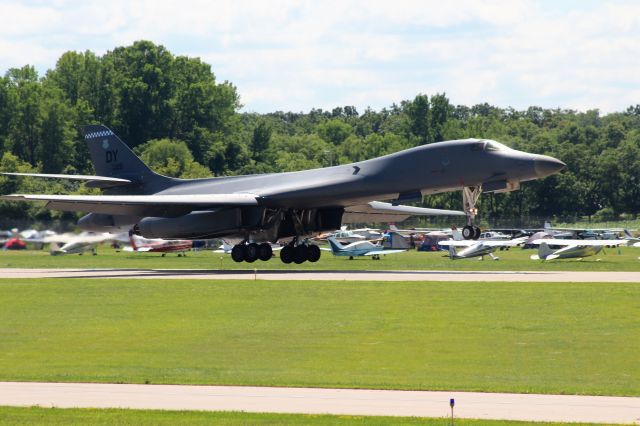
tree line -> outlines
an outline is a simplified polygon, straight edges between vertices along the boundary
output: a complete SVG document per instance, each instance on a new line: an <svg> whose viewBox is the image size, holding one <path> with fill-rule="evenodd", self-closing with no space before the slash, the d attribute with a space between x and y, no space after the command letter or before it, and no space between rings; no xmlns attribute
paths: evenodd
<svg viewBox="0 0 640 426"><path fill-rule="evenodd" d="M79 126L96 122L107 125L158 173L185 178L300 170L364 160L419 145L469 137L495 139L515 149L555 156L568 164L565 171L543 180L524 183L518 192L481 196L480 209L485 219L543 217L635 218L640 212L640 105L631 106L624 111L602 115L597 109L584 112L534 107L523 110L496 107L485 103L472 106L453 105L444 93L421 94L377 111L368 108L361 112L352 106L335 107L330 111L315 108L307 113L279 111L265 114L243 113L237 89L231 82L218 82L210 66L198 59L174 55L161 45L141 40L129 46L118 47L100 57L92 52L65 52L53 68L40 77L32 65L9 69L0 80L0 171L93 174L92 166ZM68 182L48 182L2 177L0 181L0 192L90 192ZM1 203L1 217L46 220L74 217L34 206ZM422 204L442 208L461 209L461 194L454 193L427 197Z"/></svg>

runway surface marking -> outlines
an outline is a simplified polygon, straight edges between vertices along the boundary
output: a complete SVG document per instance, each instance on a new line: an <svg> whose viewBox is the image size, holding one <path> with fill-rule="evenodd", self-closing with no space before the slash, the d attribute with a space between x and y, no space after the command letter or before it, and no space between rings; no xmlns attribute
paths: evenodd
<svg viewBox="0 0 640 426"><path fill-rule="evenodd" d="M307 280L392 281L499 281L522 282L640 282L640 272L548 271L334 271L315 270L311 271L250 270L162 269L36 269L0 268L0 278L78 278L177 279L207 279L280 280Z"/></svg>
<svg viewBox="0 0 640 426"><path fill-rule="evenodd" d="M534 421L632 423L640 424L640 397L617 397L459 392L403 391L335 389L166 385L58 383L0 382L0 405L11 406L35 406L69 408L73 407L229 411L353 415L443 417L450 415L449 400L455 398L455 416L459 418L497 419Z"/></svg>

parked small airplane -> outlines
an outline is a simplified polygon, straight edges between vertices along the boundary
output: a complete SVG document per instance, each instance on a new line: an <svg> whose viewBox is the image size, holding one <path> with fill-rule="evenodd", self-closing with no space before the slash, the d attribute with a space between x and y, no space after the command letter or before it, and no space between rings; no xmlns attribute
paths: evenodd
<svg viewBox="0 0 640 426"><path fill-rule="evenodd" d="M132 230L129 233L129 240L131 245L124 248L125 251L141 252L157 252L162 253L163 258L167 252L177 252L179 257L186 256L186 252L192 249L193 241L189 240L175 240L153 239L148 239L140 237L134 234Z"/></svg>
<svg viewBox="0 0 640 426"><path fill-rule="evenodd" d="M396 249L384 249L382 246L376 245L369 241L361 241L352 243L345 246L343 246L334 238L332 237L327 240L331 248L324 248L321 250L330 250L334 256L348 256L350 260L358 256L372 256L372 259L379 260L381 255L398 253L406 251L405 249L398 250Z"/></svg>
<svg viewBox="0 0 640 426"><path fill-rule="evenodd" d="M566 236L567 234L571 236L575 239L607 239L605 240L617 239L621 236L630 236L629 230L624 228L568 228L554 227L548 222L544 222L544 230L548 232L556 238Z"/></svg>
<svg viewBox="0 0 640 426"><path fill-rule="evenodd" d="M50 243L50 255L77 254L82 255L84 252L91 251L93 255L97 255L97 245L116 238L116 235L107 233L102 233L98 234L87 232L83 232L79 234L74 234L70 233L50 236L39 240L43 243Z"/></svg>
<svg viewBox="0 0 640 426"><path fill-rule="evenodd" d="M500 248L507 248L516 246L523 243L526 239L525 237L509 240L485 240L481 241L459 240L451 240L441 241L437 244L444 246L448 246L450 259L452 260L479 257L482 261L485 255L489 255L494 260L499 260L499 257L493 255L493 252ZM459 252L457 252L456 247L465 247Z"/></svg>
<svg viewBox="0 0 640 426"><path fill-rule="evenodd" d="M617 240L603 240L549 239L542 239L534 240L532 244L539 244L538 255L531 255L531 260L547 260L571 258L581 258L594 255L600 252L606 246L614 246L627 245L629 241L625 239ZM557 249L550 247L562 247Z"/></svg>

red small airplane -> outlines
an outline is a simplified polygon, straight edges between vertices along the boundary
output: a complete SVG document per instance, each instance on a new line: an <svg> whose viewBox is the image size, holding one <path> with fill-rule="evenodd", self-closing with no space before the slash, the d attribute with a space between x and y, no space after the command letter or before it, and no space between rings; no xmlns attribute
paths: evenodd
<svg viewBox="0 0 640 426"><path fill-rule="evenodd" d="M145 252L161 252L163 258L167 252L177 252L179 257L186 256L186 251L188 251L192 248L193 242L190 240L175 240L153 239L146 239L136 235L131 230L128 236L132 247L126 247L124 251Z"/></svg>

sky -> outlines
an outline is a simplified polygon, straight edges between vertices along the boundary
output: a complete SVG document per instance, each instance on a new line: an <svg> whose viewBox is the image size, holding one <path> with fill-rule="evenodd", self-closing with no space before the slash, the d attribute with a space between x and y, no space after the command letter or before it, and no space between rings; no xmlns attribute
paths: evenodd
<svg viewBox="0 0 640 426"><path fill-rule="evenodd" d="M245 112L297 111L353 105L361 112L367 107L377 110L421 94L445 93L453 104L472 105L486 102L500 107L522 109L533 106L582 110L598 109L604 113L625 110L628 106L640 104L640 1L517 1L426 0L362 1L334 0L321 1L109 0L62 0L40 1L0 0L0 73L4 74L9 68L33 64L42 76L64 52L90 50L100 55L143 38L165 46L172 54L198 57L210 64L218 82L229 81L237 87Z"/></svg>

